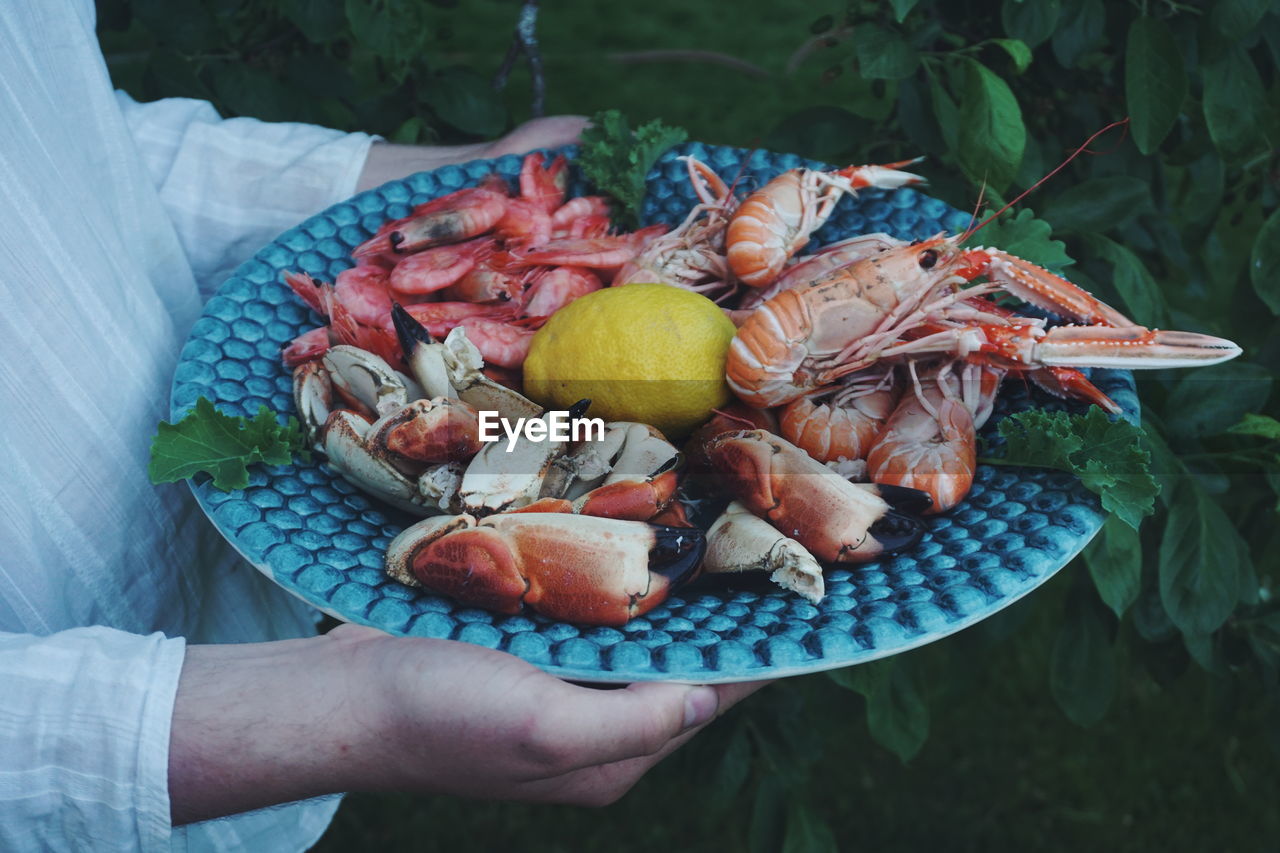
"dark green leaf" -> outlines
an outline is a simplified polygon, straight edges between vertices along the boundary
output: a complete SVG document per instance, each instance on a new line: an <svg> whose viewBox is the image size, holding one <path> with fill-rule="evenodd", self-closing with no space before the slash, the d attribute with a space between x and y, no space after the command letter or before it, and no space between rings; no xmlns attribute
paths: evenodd
<svg viewBox="0 0 1280 853"><path fill-rule="evenodd" d="M433 76L429 91L425 95L425 99L441 120L463 132L485 138L497 136L505 130L508 122L507 110L500 94L494 91L489 81L470 69L452 68Z"/></svg>
<svg viewBox="0 0 1280 853"><path fill-rule="evenodd" d="M279 0L281 12L313 43L327 42L342 37L346 31L346 17L343 0Z"/></svg>
<svg viewBox="0 0 1280 853"><path fill-rule="evenodd" d="M1005 190L1016 173L1025 148L1026 132L1018 102L1005 82L976 60L966 59L960 65L962 76L959 106L965 117L959 128L959 161L970 180L976 183L989 183L998 193Z"/></svg>
<svg viewBox="0 0 1280 853"><path fill-rule="evenodd" d="M786 151L830 162L841 160L850 154L851 146L861 129L865 128L865 121L847 110L839 107L822 105L807 108L786 115L765 138L764 146L773 150Z"/></svg>
<svg viewBox="0 0 1280 853"><path fill-rule="evenodd" d="M132 18L131 0L97 0L95 5L97 14L97 27L100 32L104 30L117 30L122 31L128 28Z"/></svg>
<svg viewBox="0 0 1280 853"><path fill-rule="evenodd" d="M1160 598L1158 589L1152 585L1141 594L1131 612L1134 626L1138 634L1149 643L1157 643L1168 642L1177 636L1177 628L1171 620ZM1171 494L1175 491L1171 488L1167 491Z"/></svg>
<svg viewBox="0 0 1280 853"><path fill-rule="evenodd" d="M893 9L896 21L900 24L917 4L920 0L890 0L890 4Z"/></svg>
<svg viewBox="0 0 1280 853"><path fill-rule="evenodd" d="M1033 49L1050 37L1054 30L1061 12L1060 0L1035 0L1031 3L1020 0L1004 0L1001 9L1001 17L1006 34L1013 38L1020 39Z"/></svg>
<svg viewBox="0 0 1280 853"><path fill-rule="evenodd" d="M370 51L387 63L397 80L402 80L411 66L424 52L430 33L422 4L409 0L345 0L345 12L355 44Z"/></svg>
<svg viewBox="0 0 1280 853"><path fill-rule="evenodd" d="M930 73L929 78L930 94L934 112L944 144L949 152L957 149L960 123L958 107L950 95L934 75Z"/></svg>
<svg viewBox="0 0 1280 853"><path fill-rule="evenodd" d="M399 144L415 144L421 142L426 131L426 124L420 116L412 116L404 122L388 137L389 141Z"/></svg>
<svg viewBox="0 0 1280 853"><path fill-rule="evenodd" d="M221 38L217 21L206 5L198 0L133 0L133 16L155 34L157 41L162 45L183 53L192 53L218 44Z"/></svg>
<svg viewBox="0 0 1280 853"><path fill-rule="evenodd" d="M1226 38L1233 41L1244 37L1253 31L1273 4L1272 0L1215 0L1210 17L1211 24Z"/></svg>
<svg viewBox="0 0 1280 853"><path fill-rule="evenodd" d="M1104 613L1085 585L1078 585L1068 598L1064 617L1054 642L1050 671L1051 692L1060 708L1077 725L1092 726L1101 720L1110 704L1115 688L1115 658Z"/></svg>
<svg viewBox="0 0 1280 853"><path fill-rule="evenodd" d="M844 668L829 670L826 675L839 686L857 693L867 698L884 688L887 683L894 662L886 659Z"/></svg>
<svg viewBox="0 0 1280 853"><path fill-rule="evenodd" d="M1136 530L1116 517L1109 517L1100 532L1085 550L1084 558L1099 595L1118 618L1137 600L1141 586L1142 554L1141 543Z"/></svg>
<svg viewBox="0 0 1280 853"><path fill-rule="evenodd" d="M861 76L870 79L900 79L912 76L919 64L919 57L915 49L898 34L888 29L871 24L863 24L855 30L853 40Z"/></svg>
<svg viewBox="0 0 1280 853"><path fill-rule="evenodd" d="M927 737L929 726L929 709L907 667L899 663L893 666L885 682L867 698L868 728L874 740L892 751L905 763L917 754Z"/></svg>
<svg viewBox="0 0 1280 853"><path fill-rule="evenodd" d="M157 98L182 97L211 101L215 100L215 95L199 76L195 65L188 59L175 51L159 48L153 53L146 72L146 81L149 88Z"/></svg>
<svg viewBox="0 0 1280 853"><path fill-rule="evenodd" d="M780 849L783 842L784 823L786 806L785 793L781 783L774 775L765 775L759 779L751 809L748 839L750 853L775 853Z"/></svg>
<svg viewBox="0 0 1280 853"><path fill-rule="evenodd" d="M1232 161L1260 150L1266 145L1261 133L1262 127L1261 120L1268 110L1262 81L1250 56L1242 47L1236 47L1226 52L1223 57L1203 67L1204 90L1203 106L1206 123L1214 144L1227 160Z"/></svg>
<svg viewBox="0 0 1280 853"><path fill-rule="evenodd" d="M227 415L217 410L208 399L200 397L192 411L175 425L162 421L152 442L148 473L152 483L176 482L203 472L213 476L213 486L225 491L248 486L248 465L259 461L274 465L288 464L295 452L306 453L306 443L295 419L291 418L286 425L279 424L274 414L263 405L253 419Z"/></svg>
<svg viewBox="0 0 1280 853"><path fill-rule="evenodd" d="M1272 376L1266 368L1253 363L1234 361L1189 371L1180 379L1166 402L1165 410L1168 430L1172 435L1188 437L1204 437L1218 434L1239 423L1246 413L1260 411L1271 393Z"/></svg>
<svg viewBox="0 0 1280 853"><path fill-rule="evenodd" d="M913 80L904 82L898 86L897 114L909 141L916 149L934 154L939 154L945 151L943 140L937 123L925 100L925 93L922 86Z"/></svg>
<svg viewBox="0 0 1280 853"><path fill-rule="evenodd" d="M288 81L317 98L336 98L352 101L359 100L359 87L346 64L334 62L326 53L317 51L299 54L290 58L286 68Z"/></svg>
<svg viewBox="0 0 1280 853"><path fill-rule="evenodd" d="M211 64L210 71L213 88L218 97L218 102L231 114L256 118L266 121L285 121L298 119L299 102L303 100L296 91L266 71L237 62Z"/></svg>
<svg viewBox="0 0 1280 853"><path fill-rule="evenodd" d="M1002 48L1013 60L1016 73L1021 74L1030 64L1032 60L1032 52L1025 43L1018 39L992 39L991 42Z"/></svg>
<svg viewBox="0 0 1280 853"><path fill-rule="evenodd" d="M1236 290L1242 273L1251 272L1249 268L1256 235L1261 231L1263 223L1262 206L1242 191L1228 195L1219 209L1203 248L1204 261L1210 281L1216 295L1225 302L1235 297Z"/></svg>
<svg viewBox="0 0 1280 853"><path fill-rule="evenodd" d="M1229 429L1229 433L1255 436L1271 440L1280 440L1280 422L1270 416L1253 413L1246 413L1240 422Z"/></svg>
<svg viewBox="0 0 1280 853"><path fill-rule="evenodd" d="M1005 250L1011 254L1057 272L1075 262L1065 253L1065 245L1062 241L1051 239L1051 226L1043 220L1037 219L1030 208L1022 208L1016 214L1008 213L989 223L969 238L964 245L972 246L987 245ZM987 210L981 214L985 220L993 211Z"/></svg>
<svg viewBox="0 0 1280 853"><path fill-rule="evenodd" d="M1086 234L1084 238L1086 246L1093 255L1109 262L1113 269L1112 283L1121 296L1130 317L1139 323L1153 327L1160 327L1167 324L1168 308L1161 290L1138 256L1127 248L1099 234Z"/></svg>
<svg viewBox="0 0 1280 853"><path fill-rule="evenodd" d="M1274 314L1280 315L1280 209L1277 209L1265 220L1255 239L1250 259L1250 276L1254 289L1257 294Z"/></svg>
<svg viewBox="0 0 1280 853"><path fill-rule="evenodd" d="M1102 44L1106 15L1102 0L1082 0L1078 2L1069 3L1057 29L1053 33L1051 44L1055 57L1064 68L1073 68L1086 53Z"/></svg>
<svg viewBox="0 0 1280 853"><path fill-rule="evenodd" d="M1225 168L1221 158L1216 151L1209 150L1201 157L1184 167L1165 167L1166 176L1175 175L1179 186L1174 186L1175 196L1173 203L1179 213L1187 222L1206 223L1213 221L1222 203L1225 191Z"/></svg>
<svg viewBox="0 0 1280 853"><path fill-rule="evenodd" d="M888 659L827 672L829 678L840 686L860 694L866 698L869 730L874 740L897 754L901 760L907 761L917 753L927 736L929 724L929 710L919 693L914 680L904 665L893 659Z"/></svg>
<svg viewBox="0 0 1280 853"><path fill-rule="evenodd" d="M1132 217L1151 208L1150 190L1147 182L1129 175L1114 175L1105 177L1094 178L1072 185L1051 199L1043 208L1043 217L1059 232L1105 231L1129 221Z"/></svg>
<svg viewBox="0 0 1280 853"><path fill-rule="evenodd" d="M1145 155L1154 152L1171 129L1179 113L1188 88L1187 76L1181 54L1167 25L1161 20L1144 16L1134 19L1129 29L1125 58L1125 97L1135 144Z"/></svg>
<svg viewBox="0 0 1280 853"><path fill-rule="evenodd" d="M1219 672L1222 668L1219 651L1213 636L1183 635L1184 645L1191 657L1204 669L1209 672Z"/></svg>
<svg viewBox="0 0 1280 853"><path fill-rule="evenodd" d="M835 853L838 849L834 835L829 825L807 805L801 797L797 796L791 799L787 815L786 831L781 853Z"/></svg>
<svg viewBox="0 0 1280 853"><path fill-rule="evenodd" d="M1159 552L1159 578L1160 598L1171 620L1185 635L1206 636L1218 629L1231 613L1239 597L1239 548L1235 540L1238 536L1231 519L1214 499L1188 477L1179 483L1170 509Z"/></svg>
<svg viewBox="0 0 1280 853"><path fill-rule="evenodd" d="M1100 495L1102 506L1136 529L1142 518L1152 513L1159 488L1150 473L1150 454L1143 446L1143 431L1124 420L1113 421L1099 408L1092 406L1084 416L1030 409L1010 416L999 422L998 431L1006 441L1005 456L982 460L989 463L1053 468L1076 474L1085 486Z"/></svg>
<svg viewBox="0 0 1280 853"><path fill-rule="evenodd" d="M1156 420L1155 415L1147 415L1148 426L1143 430L1142 445L1151 455L1151 473L1160 488L1159 499L1166 508L1171 504L1174 487L1179 478L1186 476L1188 472L1185 464L1172 452L1161 433L1161 429L1156 427L1152 422Z"/></svg>
<svg viewBox="0 0 1280 853"><path fill-rule="evenodd" d="M714 812L722 812L729 807L745 783L750 773L752 756L751 742L746 726L739 725L733 732L721 755L707 795L707 808Z"/></svg>

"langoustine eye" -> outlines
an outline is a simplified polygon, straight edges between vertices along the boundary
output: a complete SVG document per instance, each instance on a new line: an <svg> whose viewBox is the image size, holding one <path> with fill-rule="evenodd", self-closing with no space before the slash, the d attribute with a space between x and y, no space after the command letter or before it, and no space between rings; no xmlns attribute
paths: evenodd
<svg viewBox="0 0 1280 853"><path fill-rule="evenodd" d="M926 249L919 254L918 261L920 267L927 270L933 268L939 259L939 253L933 249Z"/></svg>

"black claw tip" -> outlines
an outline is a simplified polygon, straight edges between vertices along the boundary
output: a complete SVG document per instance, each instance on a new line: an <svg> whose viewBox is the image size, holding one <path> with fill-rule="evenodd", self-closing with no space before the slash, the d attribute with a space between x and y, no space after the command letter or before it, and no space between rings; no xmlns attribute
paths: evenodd
<svg viewBox="0 0 1280 853"><path fill-rule="evenodd" d="M649 570L666 577L673 587L690 580L700 566L706 550L706 535L701 529L650 525L654 533L655 543L649 553Z"/></svg>
<svg viewBox="0 0 1280 853"><path fill-rule="evenodd" d="M434 343L434 339L426 328L420 323L398 303L393 303L391 312L394 325L400 345L406 356L411 356L416 346Z"/></svg>
<svg viewBox="0 0 1280 853"><path fill-rule="evenodd" d="M880 519L872 524L868 532L882 547L886 553L913 546L920 540L926 529L924 523L918 518L890 510Z"/></svg>
<svg viewBox="0 0 1280 853"><path fill-rule="evenodd" d="M678 468L683 462L683 454L678 452L659 466L649 477L654 478L668 471Z"/></svg>
<svg viewBox="0 0 1280 853"><path fill-rule="evenodd" d="M914 515L922 514L934 505L932 499L928 492L912 488L886 484L877 484L878 493L884 500L896 509L902 512Z"/></svg>
<svg viewBox="0 0 1280 853"><path fill-rule="evenodd" d="M588 398L584 398L572 405L568 410L570 418L574 419L582 417L586 412L590 406L592 401Z"/></svg>

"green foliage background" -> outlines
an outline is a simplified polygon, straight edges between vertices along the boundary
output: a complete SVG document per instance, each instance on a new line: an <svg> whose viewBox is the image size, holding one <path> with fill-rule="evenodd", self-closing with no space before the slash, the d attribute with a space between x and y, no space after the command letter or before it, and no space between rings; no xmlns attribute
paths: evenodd
<svg viewBox="0 0 1280 853"><path fill-rule="evenodd" d="M891 848L995 849L1032 844L1049 849L1264 849L1279 836L1280 612L1275 598L1280 541L1280 424L1271 386L1280 366L1280 164L1275 145L1280 127L1280 1L1242 0L1212 2L1065 0L893 0L885 3L741 2L610 4L573 0L545 5L539 23L549 114L619 108L636 124L657 116L704 141L793 151L833 162L882 162L927 153L931 192L962 208L998 202L1035 183L1094 131L1127 114L1128 133L1112 131L1018 207L1051 224L1062 246L1035 241L1068 276L1147 324L1221 334L1244 346L1243 358L1211 369L1139 375L1149 447L1163 489L1156 513L1137 532L1113 519L1086 553L1034 596L955 638L882 663L784 682L764 692L648 777L628 799L603 812L392 797L351 797L321 848L531 849L731 849L809 851ZM518 4L493 0L99 0L99 29L114 80L141 100L181 95L212 100L223 113L373 131L400 142L447 143L493 137L528 116L529 76L521 65L500 94L489 85L509 44ZM983 237L1021 233L1007 216Z"/></svg>

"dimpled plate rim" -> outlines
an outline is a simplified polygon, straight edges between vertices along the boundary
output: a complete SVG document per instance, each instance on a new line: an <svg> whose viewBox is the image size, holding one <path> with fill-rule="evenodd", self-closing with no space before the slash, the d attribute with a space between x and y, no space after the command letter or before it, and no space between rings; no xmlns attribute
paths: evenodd
<svg viewBox="0 0 1280 853"><path fill-rule="evenodd" d="M621 629L570 625L533 614L502 616L397 584L381 574L386 543L411 519L365 496L315 460L286 466L253 466L249 488L224 494L205 479L190 485L201 507L244 559L290 593L335 618L414 636L446 637L508 651L562 678L594 682L664 681L718 683L793 676L862 663L916 648L966 628L1019 600L1070 562L1099 530L1105 517L1095 496L1068 474L981 465L971 495L948 514L929 520L930 531L914 550L864 565L827 570L828 597L817 607L789 593L689 587ZM279 361L279 346L319 322L278 278L283 269L299 269L330 280L351 263L348 251L387 219L406 215L411 205L479 181L493 170L514 181L522 158L512 155L413 174L338 203L286 232L237 269L207 304L180 357L171 396L171 416L180 419L202 394L231 414L253 414L262 403L283 414L294 412L288 374ZM688 143L666 152L649 174L643 221L678 222L693 203L679 155L697 155L729 180L751 187L788 168L826 166L791 155ZM813 247L879 229L910 240L964 228L969 216L915 190L867 191L841 201L832 219L814 236ZM995 415L982 433L991 440L999 417L1028 407L1073 408L1010 381L1001 393ZM1136 421L1139 408L1131 373L1098 369L1092 378ZM575 170L569 193L582 194L585 186Z"/></svg>

